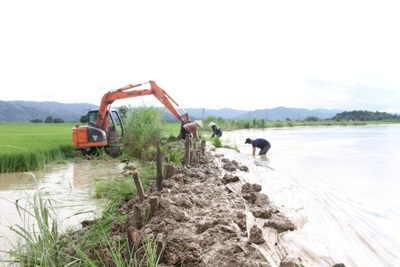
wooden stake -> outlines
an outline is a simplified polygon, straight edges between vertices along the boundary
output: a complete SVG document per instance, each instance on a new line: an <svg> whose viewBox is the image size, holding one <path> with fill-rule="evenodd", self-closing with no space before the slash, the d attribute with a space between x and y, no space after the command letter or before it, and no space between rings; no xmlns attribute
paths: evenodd
<svg viewBox="0 0 400 267"><path fill-rule="evenodd" d="M142 219L143 221L142 217L141 210L138 205L135 205L134 208L134 219L136 226L136 228L140 230L142 227Z"/></svg>
<svg viewBox="0 0 400 267"><path fill-rule="evenodd" d="M186 134L185 143L185 165L190 165L190 142L191 144L190 139L190 135L188 134Z"/></svg>
<svg viewBox="0 0 400 267"><path fill-rule="evenodd" d="M141 182L139 178L139 174L138 172L134 172L133 174L133 178L135 183L140 200L144 200L145 196Z"/></svg>
<svg viewBox="0 0 400 267"><path fill-rule="evenodd" d="M137 228L133 227L132 229L128 229L127 231L128 243L130 255L132 255L133 256L136 252L138 248L140 239L139 232Z"/></svg>
<svg viewBox="0 0 400 267"><path fill-rule="evenodd" d="M163 189L163 185L162 168L162 157L159 142L157 144L157 184L157 190L160 191Z"/></svg>
<svg viewBox="0 0 400 267"><path fill-rule="evenodd" d="M193 165L197 165L199 163L199 159L197 155L197 151L196 150L192 150L190 154L191 154L191 164Z"/></svg>
<svg viewBox="0 0 400 267"><path fill-rule="evenodd" d="M166 165L164 169L164 179L167 179L171 177L175 174L175 167L173 163L170 163L166 164Z"/></svg>
<svg viewBox="0 0 400 267"><path fill-rule="evenodd" d="M201 147L202 155L205 155L205 152L206 142L207 141L203 140L201 142Z"/></svg>
<svg viewBox="0 0 400 267"><path fill-rule="evenodd" d="M156 211L158 211L160 200L160 196L151 196L149 199L151 213L152 217Z"/></svg>

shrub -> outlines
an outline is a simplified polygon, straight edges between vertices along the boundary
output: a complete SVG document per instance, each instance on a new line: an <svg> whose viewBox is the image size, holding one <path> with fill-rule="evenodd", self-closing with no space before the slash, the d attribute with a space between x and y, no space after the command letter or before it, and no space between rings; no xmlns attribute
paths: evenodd
<svg viewBox="0 0 400 267"><path fill-rule="evenodd" d="M161 139L163 135L162 112L155 108L151 107L141 106L130 111L127 118L125 135L123 141L124 150L128 155L139 158L143 161L149 160L149 156L153 156L154 148Z"/></svg>

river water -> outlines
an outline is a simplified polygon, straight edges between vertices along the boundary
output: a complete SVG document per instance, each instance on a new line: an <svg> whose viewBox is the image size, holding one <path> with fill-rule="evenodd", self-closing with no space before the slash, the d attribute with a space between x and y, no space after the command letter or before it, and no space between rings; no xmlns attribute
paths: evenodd
<svg viewBox="0 0 400 267"><path fill-rule="evenodd" d="M297 230L283 235L280 241L304 257L315 255L330 257L336 262L341 262L348 266L374 267L379 266L400 266L400 172L397 166L400 159L400 125L370 125L364 126L296 127L259 130L244 130L225 132L221 142L240 149L240 154L227 149L217 149L216 153L221 153L231 160L235 160L249 167L251 171L239 174L250 182L262 185L263 191L278 208L282 211L295 223ZM272 146L266 156L252 156L252 147L244 144L246 137L254 139L260 137L269 140Z"/></svg>
<svg viewBox="0 0 400 267"><path fill-rule="evenodd" d="M229 149L217 149L215 153L222 153L227 157L249 167L249 172L238 173L252 183L262 184L263 191L277 207L295 223L297 230L284 234L279 241L303 257L329 257L350 267L400 266L400 199L397 195L400 191L400 179L397 165L400 158L400 125L370 125L366 126L348 126L269 128L264 130L243 130L224 132L221 143L240 149L239 153ZM5 257L1 250L8 249L13 238L9 231L9 225L22 223L15 208L15 201L30 199L38 189L46 191L51 199L63 226L76 225L83 219L89 219L101 213L103 203L92 198L93 192L92 181L97 177L111 177L124 167L116 161L100 165L93 160L79 163L70 163L62 165L50 165L44 171L34 173L0 174L0 259ZM266 156L251 156L252 147L243 143L248 136L253 139L260 137L268 139L273 145ZM71 217L77 213L81 215Z"/></svg>

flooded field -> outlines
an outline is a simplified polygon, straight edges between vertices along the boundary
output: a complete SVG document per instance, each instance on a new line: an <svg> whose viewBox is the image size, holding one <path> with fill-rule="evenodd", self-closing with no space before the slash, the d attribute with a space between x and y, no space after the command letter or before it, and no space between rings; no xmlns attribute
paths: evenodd
<svg viewBox="0 0 400 267"><path fill-rule="evenodd" d="M249 166L250 172L240 174L250 182L262 185L264 193L294 221L298 229L282 237L282 241L305 257L309 255L324 255L335 258L338 262L342 262L348 267L367 266L373 267L377 266L394 267L400 265L400 231L398 227L400 223L400 199L398 195L400 188L400 177L397 165L400 158L400 125L370 125L360 126L308 127L280 128L260 130L242 130L224 133L223 142L238 147L240 154L226 149L218 149L216 153L222 153L228 158ZM266 157L251 155L251 146L244 144L246 137L254 138L265 138L271 142L272 146Z"/></svg>
<svg viewBox="0 0 400 267"><path fill-rule="evenodd" d="M102 161L88 161L77 163L71 163L59 165L48 165L45 170L39 172L13 173L0 173L0 204L1 208L0 217L0 258L3 259L6 255L1 252L10 248L12 243L15 242L15 237L11 234L9 226L17 224L23 226L26 221L21 220L16 208L16 201L23 207L28 208L36 192L40 190L50 198L60 224L64 229L76 226L84 219L90 219L100 214L104 205L104 201L93 199L93 183L94 179L104 177L114 177L118 172L122 170L124 165L114 160L106 162Z"/></svg>

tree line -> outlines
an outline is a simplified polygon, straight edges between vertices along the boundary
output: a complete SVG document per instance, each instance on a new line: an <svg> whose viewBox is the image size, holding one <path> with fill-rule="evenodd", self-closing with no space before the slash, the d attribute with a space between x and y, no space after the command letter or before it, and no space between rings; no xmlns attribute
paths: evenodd
<svg viewBox="0 0 400 267"><path fill-rule="evenodd" d="M336 114L335 116L327 120L342 121L372 121L393 120L400 120L400 115L394 114L390 114L385 112L381 112L375 111L377 112L358 110L351 111L347 111L340 113ZM40 119L34 119L29 122L33 123L65 123L61 118L55 118L49 115L44 121ZM126 115L129 111L129 107L123 106L119 108L119 111L124 118ZM303 121L320 121L319 117L313 116L309 116ZM87 123L87 115L83 115L85 116L81 116L80 121L82 123ZM290 121L290 118L285 120Z"/></svg>
<svg viewBox="0 0 400 267"><path fill-rule="evenodd" d="M400 120L400 116L396 114L391 114L384 112L379 112L377 111L375 112L358 110L355 110L351 111L347 111L340 113L336 114L332 119L332 120L341 121L373 121L392 120Z"/></svg>
<svg viewBox="0 0 400 267"><path fill-rule="evenodd" d="M44 123L42 122L47 123L65 123L63 122L65 121L60 118L53 118L53 116L50 116L50 115L46 117L44 121L40 119L34 119L29 122L34 123Z"/></svg>

